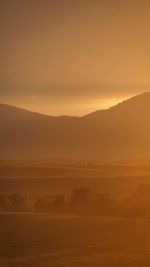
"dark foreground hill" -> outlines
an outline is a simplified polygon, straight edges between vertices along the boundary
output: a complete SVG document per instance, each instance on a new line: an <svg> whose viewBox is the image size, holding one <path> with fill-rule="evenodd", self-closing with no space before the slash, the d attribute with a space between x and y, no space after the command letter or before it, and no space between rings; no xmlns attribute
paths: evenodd
<svg viewBox="0 0 150 267"><path fill-rule="evenodd" d="M69 117L65 116L59 117L53 117L31 112L18 108L2 104L0 106L0 159L11 159L36 158L40 159L49 158L99 159L102 160L118 160L140 158L150 158L150 92L136 96L113 107L107 110L99 111L93 113L80 118L76 117Z"/></svg>

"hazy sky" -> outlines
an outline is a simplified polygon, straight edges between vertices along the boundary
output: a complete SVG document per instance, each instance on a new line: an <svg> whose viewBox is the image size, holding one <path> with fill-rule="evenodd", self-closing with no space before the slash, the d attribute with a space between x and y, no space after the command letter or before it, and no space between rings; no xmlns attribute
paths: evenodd
<svg viewBox="0 0 150 267"><path fill-rule="evenodd" d="M79 115L110 106L123 99L133 95L150 89L150 0L101 0L0 0L0 102L7 103L54 115L63 114Z"/></svg>

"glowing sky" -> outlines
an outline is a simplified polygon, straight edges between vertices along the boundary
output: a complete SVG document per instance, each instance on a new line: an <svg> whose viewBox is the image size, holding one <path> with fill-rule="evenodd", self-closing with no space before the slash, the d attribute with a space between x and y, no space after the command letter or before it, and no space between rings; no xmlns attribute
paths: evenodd
<svg viewBox="0 0 150 267"><path fill-rule="evenodd" d="M0 102L16 105L25 108L55 115L62 114L81 115L99 109L108 107L123 99L133 95L150 89L150 1L139 0L23 0L0 0Z"/></svg>

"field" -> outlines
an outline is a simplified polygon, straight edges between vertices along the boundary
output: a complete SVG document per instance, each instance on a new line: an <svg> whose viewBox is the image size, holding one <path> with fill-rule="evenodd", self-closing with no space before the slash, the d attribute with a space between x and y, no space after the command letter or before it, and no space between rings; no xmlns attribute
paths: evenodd
<svg viewBox="0 0 150 267"><path fill-rule="evenodd" d="M142 183L150 183L150 166L140 165L139 167L137 164L131 165L122 164L124 165L93 163L84 161L78 162L72 162L68 161L64 162L58 161L46 161L0 161L0 194L7 194L17 192L23 193L34 196L62 193L67 193L76 188L85 187L89 187L94 191L98 193L108 193L119 196L129 195L134 192L138 185Z"/></svg>
<svg viewBox="0 0 150 267"><path fill-rule="evenodd" d="M8 212L0 211L0 267L83 267L139 267L150 266L150 219L137 217L97 216L85 214L83 215L65 213L15 212ZM18 193L28 195L33 198L61 193L68 193L72 190L82 187L87 187L98 193L108 193L119 198L129 196L134 193L139 184L150 183L150 167L146 166L106 165L95 165L87 163L78 164L72 163L66 164L62 163L24 162L0 162L0 194L9 194Z"/></svg>
<svg viewBox="0 0 150 267"><path fill-rule="evenodd" d="M65 215L61 216L57 215L39 214L0 214L0 233L1 239L0 262L0 266L18 266L62 266L66 267L75 266L124 266L149 266L150 262L150 220L138 219L112 218L88 216L73 216Z"/></svg>

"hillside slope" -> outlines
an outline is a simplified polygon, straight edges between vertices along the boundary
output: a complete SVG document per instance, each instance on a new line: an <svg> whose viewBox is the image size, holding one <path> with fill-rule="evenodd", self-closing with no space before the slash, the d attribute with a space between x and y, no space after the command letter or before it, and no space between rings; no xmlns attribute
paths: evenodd
<svg viewBox="0 0 150 267"><path fill-rule="evenodd" d="M80 118L72 117L52 117L31 112L14 107L2 104L0 106L0 159L6 159L11 158L15 159L19 158L68 158L89 159L112 160L118 160L134 158L145 158L150 157L150 124L149 120L150 110L150 92L136 96L113 107L108 110L99 111L92 113Z"/></svg>

